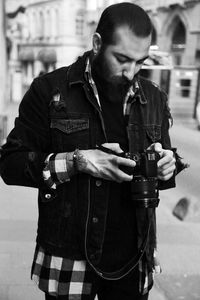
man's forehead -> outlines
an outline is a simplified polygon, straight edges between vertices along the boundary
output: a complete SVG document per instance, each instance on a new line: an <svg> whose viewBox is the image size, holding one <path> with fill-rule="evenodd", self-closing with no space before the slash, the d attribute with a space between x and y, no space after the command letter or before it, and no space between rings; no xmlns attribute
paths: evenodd
<svg viewBox="0 0 200 300"><path fill-rule="evenodd" d="M148 56L149 49L151 42L151 35L150 35L146 37L139 37L127 26L120 26L118 27L117 27L113 34L112 42L108 47L109 51L113 53L117 53L128 57L131 59L138 60L142 59L147 56Z"/></svg>
<svg viewBox="0 0 200 300"><path fill-rule="evenodd" d="M130 41L137 39L142 39L151 38L151 34L150 33L149 37L141 37L137 36L131 28L127 25L120 25L122 26L117 26L114 30L113 35L112 33L112 38L111 40L113 45L119 44L120 43L124 40L126 39Z"/></svg>

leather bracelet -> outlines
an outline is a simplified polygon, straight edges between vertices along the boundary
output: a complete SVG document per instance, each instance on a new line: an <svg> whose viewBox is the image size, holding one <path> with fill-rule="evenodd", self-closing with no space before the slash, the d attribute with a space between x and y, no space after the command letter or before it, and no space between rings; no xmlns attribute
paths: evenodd
<svg viewBox="0 0 200 300"><path fill-rule="evenodd" d="M74 153L73 154L73 165L75 173L77 173L79 171L78 164L79 149L75 149Z"/></svg>

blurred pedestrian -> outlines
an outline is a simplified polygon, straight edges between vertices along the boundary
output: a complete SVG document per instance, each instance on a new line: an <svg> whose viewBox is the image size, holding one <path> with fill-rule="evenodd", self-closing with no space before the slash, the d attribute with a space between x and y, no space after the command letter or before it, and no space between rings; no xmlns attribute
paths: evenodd
<svg viewBox="0 0 200 300"><path fill-rule="evenodd" d="M74 63L68 67L64 67L35 79L21 102L15 125L1 151L1 176L7 184L21 185L39 188L38 204L39 214L36 249L32 269L32 278L45 293L46 299L93 299L97 294L99 300L122 299L146 300L153 283L152 274L154 270L154 251L156 247L155 209L158 204L158 189L175 187L175 176L181 163L175 151L172 151L168 130L171 117L167 102L167 95L151 82L140 77L139 72L148 54L151 42L152 26L149 17L143 9L133 3L120 3L108 7L103 12L93 38L93 47Z"/></svg>

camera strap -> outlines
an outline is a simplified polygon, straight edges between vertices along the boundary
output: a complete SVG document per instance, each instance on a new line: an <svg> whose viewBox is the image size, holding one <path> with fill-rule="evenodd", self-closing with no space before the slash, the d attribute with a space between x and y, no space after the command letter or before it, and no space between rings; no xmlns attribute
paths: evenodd
<svg viewBox="0 0 200 300"><path fill-rule="evenodd" d="M142 243L139 249L138 248L138 252L130 261L129 259L128 263L118 270L113 272L106 272L97 267L95 267L88 257L86 248L86 255L87 261L94 271L101 277L107 280L118 280L124 277L132 271L138 264L144 254L147 247L148 239L150 231L151 223L151 219L150 217L148 227L144 238Z"/></svg>

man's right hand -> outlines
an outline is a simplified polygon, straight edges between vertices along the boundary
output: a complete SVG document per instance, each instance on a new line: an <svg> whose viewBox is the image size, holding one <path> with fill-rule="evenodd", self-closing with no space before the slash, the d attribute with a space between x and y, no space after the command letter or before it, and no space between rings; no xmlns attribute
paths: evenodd
<svg viewBox="0 0 200 300"><path fill-rule="evenodd" d="M79 150L78 165L78 170L85 173L89 174L95 177L101 178L118 182L128 181L132 181L133 176L125 173L120 169L120 166L125 166L134 168L136 164L133 160L121 157L113 154L109 154L105 152L98 149L93 149L89 150ZM118 143L106 143L101 145L117 153L121 153L123 152Z"/></svg>

